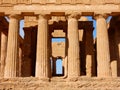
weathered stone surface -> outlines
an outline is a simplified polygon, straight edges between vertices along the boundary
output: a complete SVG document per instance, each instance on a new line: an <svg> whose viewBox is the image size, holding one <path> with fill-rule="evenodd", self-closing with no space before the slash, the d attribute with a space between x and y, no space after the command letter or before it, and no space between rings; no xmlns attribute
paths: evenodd
<svg viewBox="0 0 120 90"><path fill-rule="evenodd" d="M37 20L36 16L25 16L24 19L24 27L32 27L37 25Z"/></svg>
<svg viewBox="0 0 120 90"><path fill-rule="evenodd" d="M18 29L19 25L19 20L18 16L14 15L13 15L11 16L10 17L10 21L9 30L8 39L7 54L5 64L5 70L4 77L9 78L16 77L17 75L17 71L16 69L17 65L16 67L18 55L18 37L19 33L18 35L19 31L19 27Z"/></svg>
<svg viewBox="0 0 120 90"><path fill-rule="evenodd" d="M120 88L120 78L106 78L108 79L102 78L89 78L83 77L79 78L78 77L76 81L68 81L63 79L53 78L52 78L50 82L42 81L41 79L37 78L30 77L28 78L21 78L5 79L0 79L0 89L3 90L9 90L7 89L12 90L48 90L46 89L53 90L80 90L106 90L106 89L111 90L119 90Z"/></svg>
<svg viewBox="0 0 120 90"><path fill-rule="evenodd" d="M58 3L65 4L63 3L70 4L75 4L79 3L84 4L96 4L94 3L99 4L105 4L118 3L120 2L119 0L110 0L112 1L106 0L98 0L100 1L94 0L85 0L87 1L81 0L47 0L41 1L43 0L36 0L38 1L34 0L16 0L18 1L14 0L12 1L6 0L2 0L4 1L0 1L0 3L6 4L7 3L12 4L13 3L26 4L36 3L43 4L54 3Z"/></svg>
<svg viewBox="0 0 120 90"><path fill-rule="evenodd" d="M69 16L68 19L68 77L73 78L71 77L76 77L80 76L80 59L79 52L80 54L79 43L79 37L78 28L78 24L77 17L75 16L78 16L73 14Z"/></svg>
<svg viewBox="0 0 120 90"><path fill-rule="evenodd" d="M104 16L102 15L100 15L96 17L96 21L97 33L97 73L98 77L110 77L111 76L110 65L110 55L109 44L108 35L106 21Z"/></svg>
<svg viewBox="0 0 120 90"><path fill-rule="evenodd" d="M1 32L1 56L0 61L1 59L0 70L0 76L3 77L4 77L5 63L6 58L7 46L7 42L8 38L7 34L4 33L6 32Z"/></svg>
<svg viewBox="0 0 120 90"><path fill-rule="evenodd" d="M66 46L65 42L52 42L52 56L55 57L65 57L65 44Z"/></svg>
<svg viewBox="0 0 120 90"><path fill-rule="evenodd" d="M1 45L0 51L1 49L0 57L1 55L0 62L0 72L1 76L0 83L0 90L48 90L46 89L53 90L77 90L84 89L82 90L90 89L94 90L103 89L111 89L116 90L120 89L119 81L120 81L118 77L120 73L120 41L120 18L115 16L120 14L120 0L75 0L0 0L0 25L1 31L5 30L6 34L1 33ZM93 30L93 21L89 21L89 19L83 16L94 16L94 15L98 16L92 18L96 18L97 38L96 36L95 42L93 42L92 30ZM17 16L21 16L24 21L24 29L25 37L22 39L20 39L19 34L19 21ZM59 75L55 73L57 72L56 60L62 58L62 74ZM64 38L66 42L52 42L52 38ZM113 16L111 20L107 26L106 19L107 21L106 15L110 15ZM8 16L13 15L9 19L2 16ZM93 74L97 76L92 79ZM7 42L7 35L8 33L8 45ZM22 77L17 79L16 76ZM29 78L21 78L24 76ZM86 77L87 75L92 78ZM7 28L9 23L9 29ZM99 78L103 76L105 78ZM63 74L64 76L59 77ZM81 77L84 75L85 77Z"/></svg>
<svg viewBox="0 0 120 90"><path fill-rule="evenodd" d="M41 15L39 15L38 25L38 29L37 44L37 50L36 65L36 75L34 76L44 78L48 78L51 76L50 69L51 71L50 67L51 68L49 54L48 50L49 52L49 48L48 45L49 47L48 42L48 28L47 21L48 23L47 18L48 17Z"/></svg>
<svg viewBox="0 0 120 90"><path fill-rule="evenodd" d="M72 12L74 11L79 13L80 11L84 13L85 11L87 15L93 15L93 12L105 12L111 14L113 11L113 14L118 14L118 12L120 12L119 8L120 10L119 3L120 5L120 0L110 0L112 1L104 0L85 0L87 1L83 0L54 0L50 1L46 0L42 1L42 0L13 0L12 1L8 0L1 0L0 3L0 13L3 14L4 14L4 11L7 15L12 13L10 12L13 12L17 14L18 14L22 13L23 15L24 16L35 15L33 14L37 15L42 12L45 14L51 14L51 12L55 15L59 15L59 14L63 16L64 14L65 13ZM66 4L68 5L65 5ZM78 5L75 5L76 4Z"/></svg>
<svg viewBox="0 0 120 90"><path fill-rule="evenodd" d="M52 36L57 38L60 37L65 37L65 32L62 31L64 30L54 30L54 33L53 31Z"/></svg>

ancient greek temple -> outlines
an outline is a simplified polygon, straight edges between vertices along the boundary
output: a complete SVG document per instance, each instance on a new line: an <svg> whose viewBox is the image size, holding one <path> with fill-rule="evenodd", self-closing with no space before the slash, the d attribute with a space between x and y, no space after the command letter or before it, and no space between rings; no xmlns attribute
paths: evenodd
<svg viewBox="0 0 120 90"><path fill-rule="evenodd" d="M0 31L1 35L0 42L1 40L0 47L1 45L0 52L0 77L6 78L23 77L38 77L44 79L48 79L56 77L60 77L65 79L68 78L74 78L83 76L90 77L119 77L120 75L120 0L0 0ZM56 66L57 59L61 59L62 63L62 74L56 74L57 69ZM21 25L20 24L21 19L24 21L24 26L23 28L25 36L23 37L19 34ZM53 42L52 39L59 39L61 38L65 40L62 42ZM96 24L95 24L87 18L88 16L95 20ZM96 28L96 35L95 39L93 36L93 32ZM111 20L107 22L107 17L111 17Z"/></svg>

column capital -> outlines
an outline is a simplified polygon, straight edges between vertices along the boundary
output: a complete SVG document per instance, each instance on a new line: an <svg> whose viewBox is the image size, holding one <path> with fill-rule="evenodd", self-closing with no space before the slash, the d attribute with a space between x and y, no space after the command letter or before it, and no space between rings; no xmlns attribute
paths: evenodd
<svg viewBox="0 0 120 90"><path fill-rule="evenodd" d="M95 13L93 17L96 21L98 19L101 18L107 19L109 15L105 13Z"/></svg>
<svg viewBox="0 0 120 90"><path fill-rule="evenodd" d="M22 18L23 17L17 14L11 14L10 13L9 18L17 18L15 19L21 20Z"/></svg>
<svg viewBox="0 0 120 90"><path fill-rule="evenodd" d="M66 14L67 19L73 18L78 19L80 18L81 14L82 13L76 13L78 12L74 13L70 13Z"/></svg>

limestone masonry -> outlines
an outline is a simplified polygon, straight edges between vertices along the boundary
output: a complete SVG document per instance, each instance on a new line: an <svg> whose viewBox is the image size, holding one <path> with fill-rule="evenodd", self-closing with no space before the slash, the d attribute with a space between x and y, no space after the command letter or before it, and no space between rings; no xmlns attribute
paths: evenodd
<svg viewBox="0 0 120 90"><path fill-rule="evenodd" d="M0 90L61 90L120 90L120 37L120 0L0 0L0 53ZM24 19L24 25L23 29L25 35L23 39L19 34L20 30L20 21ZM57 73L57 62L61 58L62 66L62 73ZM89 21L86 16L91 16L96 22L96 26L94 27L93 21ZM52 39L64 39L64 41L58 42L52 42ZM93 38L93 30L96 28L97 33L96 38ZM107 17L112 16L111 20L107 23Z"/></svg>

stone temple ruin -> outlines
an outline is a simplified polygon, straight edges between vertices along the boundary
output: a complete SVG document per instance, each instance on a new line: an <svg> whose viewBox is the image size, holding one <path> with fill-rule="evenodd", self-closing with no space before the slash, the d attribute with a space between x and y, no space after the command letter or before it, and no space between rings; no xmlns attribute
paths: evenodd
<svg viewBox="0 0 120 90"><path fill-rule="evenodd" d="M108 89L119 90L120 88L120 35L120 0L0 0L0 26L1 36L0 41L1 39L0 58L0 90L48 90L46 89L53 90L78 90L82 89L86 90L91 89L95 89L99 90ZM57 69L56 66L57 59L61 59L62 63L62 74L56 74ZM23 28L25 36L22 38L19 33L20 29L20 20L24 20L24 26ZM89 21L86 16L91 16L96 22L96 26L94 26L93 21ZM65 40L62 42L52 42L52 39L58 39L59 37ZM93 37L93 31L95 27L96 27L97 34L95 40ZM108 22L106 21L109 16L113 18Z"/></svg>

